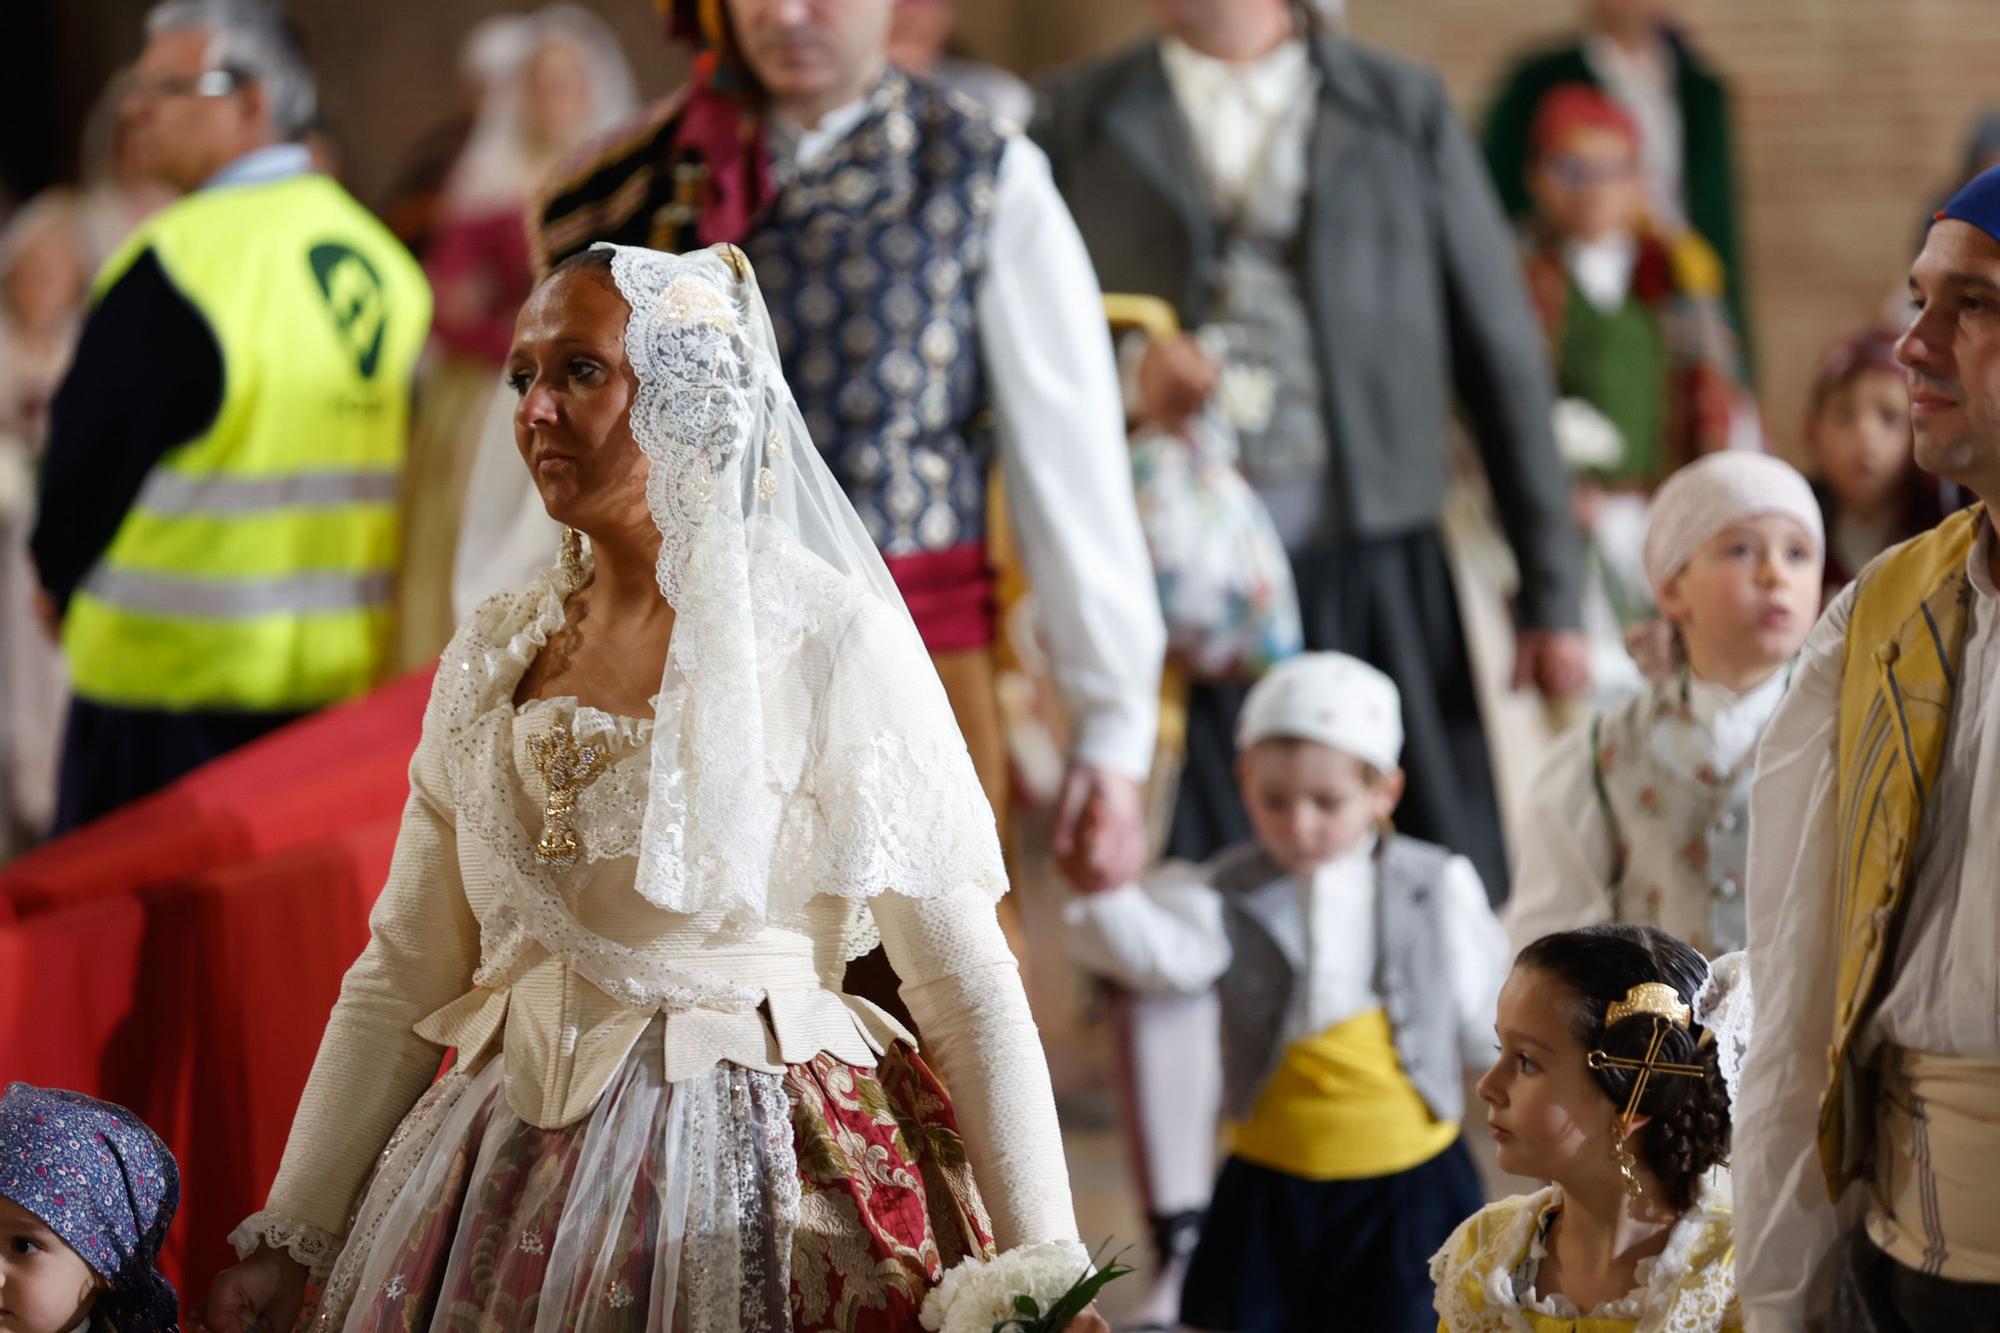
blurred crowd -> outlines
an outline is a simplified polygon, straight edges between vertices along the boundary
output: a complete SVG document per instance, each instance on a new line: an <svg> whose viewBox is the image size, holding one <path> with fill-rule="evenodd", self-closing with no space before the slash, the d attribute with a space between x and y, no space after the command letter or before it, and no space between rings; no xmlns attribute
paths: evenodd
<svg viewBox="0 0 2000 1333"><path fill-rule="evenodd" d="M372 212L342 189L297 33L257 5L167 0L91 115L76 181L18 202L0 224L0 862L157 790L209 759L435 659L471 605L551 559L557 540L515 459L515 396L502 386L519 309L547 268L597 238L674 248L740 242L761 277L804 414L906 596L1009 837L1016 877L1068 878L1063 931L1104 992L1121 1048L1121 1101L1155 1242L1149 1317L1210 1327L1277 1327L1325 1296L1322 1263L1385 1276L1356 1295L1393 1327L1464 1273L1429 1261L1448 1237L1476 1292L1482 1236L1453 1229L1484 1200L1456 1127L1493 1011L1560 1028L1507 957L1585 994L1615 953L1620 981L1686 992L1751 941L1749 816L1756 754L1821 609L1884 551L1945 521L1974 497L1916 466L1898 313L1861 309L1824 347L1802 422L1760 412L1729 84L1665 0L1579 0L1574 30L1511 59L1468 125L1427 68L1349 37L1336 8L1277 0L1154 0L1154 33L1029 85L959 54L944 0L897 0L890 40L902 131L759 121L733 80L758 63L757 33L686 27L701 52L690 91L641 107L628 54L598 17L569 3L483 19L462 43L463 113L412 141L390 197ZM1299 944L1293 992L1255 995L1231 886L1253 874L1419 885L1441 905L1403 923L1289 908L1260 927ZM1696 1178L1723 1159L1733 1086L1696 1069L1725 1127L1678 1138L1674 1218L1716 1223ZM866 214L897 190L933 191L938 206L831 261L807 208ZM1285 1249L1306 1219L1384 1211L1409 1225L1361 1243ZM2000 158L2000 114L1970 129L1963 169L1925 219ZM313 262L281 271L258 238L308 232ZM1559 1179L1521 1120L1511 1168ZM1423 1041L1355 1024L1418 1008ZM1320 1151L1356 1123L1378 1136L1356 1159ZM1219 1180L1208 1153L1220 1118L1238 1124ZM1655 930L1563 944L1565 932L1602 925ZM924 327L899 361L902 292ZM1130 459L1094 452L1098 408ZM1505 1106L1503 1060L1476 1095ZM896 133L934 136L913 167ZM1421 993L1397 968L1453 981Z"/></svg>
<svg viewBox="0 0 2000 1333"><path fill-rule="evenodd" d="M1519 238L1514 249L1558 397L1552 428L1585 542L1580 611L1595 694L1612 699L1643 680L1626 640L1652 618L1639 554L1647 493L1688 458L1722 448L1769 448L1804 465L1828 510L1830 590L1889 542L1923 527L1953 501L1905 461L1887 329L1871 331L1861 310L1852 333L1830 342L1805 423L1765 423L1756 408L1726 86L1661 0L1595 0L1581 6L1576 36L1523 55L1503 72L1478 127L1490 180ZM427 661L451 632L454 561L479 441L511 430L490 389L533 272L521 214L562 155L637 110L630 62L602 21L574 5L488 18L464 37L457 69L464 109L408 146L381 216L423 265L436 308L416 379L401 478L394 614L372 678ZM175 97L125 70L109 83L87 123L77 178L12 206L1 238L0 511L8 552L0 583L5 633L4 848L17 852L52 831L66 691L26 546L50 407L93 298L92 282L134 226L182 191L157 164ZM1095 182L1067 189L1108 291L1157 289L1209 327L1158 340L1126 337L1131 423L1180 429L1211 398L1241 419L1276 391L1262 436L1284 442L1267 461L1257 438L1242 441L1243 465L1295 562L1318 515L1299 481L1325 477L1326 430L1311 418L1347 409L1268 381L1270 354L1321 312L1305 309L1262 329L1183 291L1216 281L1208 274L1134 275L1130 263L1191 264L1136 237L1091 234L1095 209L1122 207L1121 187ZM1177 54L1166 66L1194 127L1197 156L1248 237L1263 226L1282 261L1285 190L1321 168L1303 158L1305 102L1289 101L1292 129L1269 119L1303 75L1276 62L1243 62L1233 78ZM1031 90L1007 72L953 55L950 7L928 0L897 5L893 58L969 93L1003 121L1024 126L1035 114ZM1191 775L1175 823L1174 850L1199 853L1243 832L1226 792L1205 801ZM1495 543L1458 533L1451 550L1470 596L1523 596ZM1198 680L1189 723L1197 757L1228 736ZM2000 156L1993 115L1969 130L1964 177ZM1232 252L1230 289L1261 309L1259 276L1244 277L1245 248ZM315 114L297 132L321 164L339 166ZM1472 473L1426 476L1431 509ZM1487 513L1514 533L1519 505L1501 489ZM1338 428L1383 439L1382 422L1343 421ZM1496 832L1481 867L1503 884ZM1406 345L1375 335L1386 360L1408 360ZM1306 602L1325 573L1305 575Z"/></svg>

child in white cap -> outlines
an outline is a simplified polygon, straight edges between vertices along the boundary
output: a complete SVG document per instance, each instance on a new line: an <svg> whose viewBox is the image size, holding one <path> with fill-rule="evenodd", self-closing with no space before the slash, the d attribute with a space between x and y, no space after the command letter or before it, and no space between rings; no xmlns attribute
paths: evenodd
<svg viewBox="0 0 2000 1333"><path fill-rule="evenodd" d="M1528 826L1517 836L1513 896L1504 912L1510 939L1517 949L1548 933L1612 921L1658 926L1712 957L1746 947L1744 880L1748 846L1748 804L1757 742L1785 690L1789 667L1819 611L1824 545L1821 512L1808 482L1788 464L1760 453L1728 452L1703 458L1671 476L1655 497L1644 548L1646 572L1662 614L1674 627L1675 668L1645 691L1609 706L1557 743L1536 782Z"/></svg>
<svg viewBox="0 0 2000 1333"><path fill-rule="evenodd" d="M1331 1326L1391 1330L1434 1328L1427 1258L1484 1197L1459 1133L1464 1071L1490 1063L1492 1006L1507 967L1505 943L1476 872L1464 858L1389 831L1402 788L1400 699L1395 684L1374 668L1340 653L1308 653L1280 663L1249 694L1239 720L1237 778L1257 839L1198 867L1170 864L1140 883L1076 899L1067 911L1072 949L1082 963L1133 989L1194 995L1214 988L1221 1012L1223 1105L1230 1145L1187 1276L1180 1321L1205 1330Z"/></svg>

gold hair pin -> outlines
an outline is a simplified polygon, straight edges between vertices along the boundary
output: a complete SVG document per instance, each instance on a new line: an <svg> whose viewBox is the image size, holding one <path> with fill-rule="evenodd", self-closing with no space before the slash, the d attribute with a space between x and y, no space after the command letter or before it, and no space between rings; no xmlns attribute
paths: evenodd
<svg viewBox="0 0 2000 1333"><path fill-rule="evenodd" d="M1606 1010L1605 1025L1607 1029L1630 1017L1646 1013L1668 1021L1682 1029L1690 1028L1693 1013L1672 986L1658 982L1646 982L1631 987L1624 999L1610 1004Z"/></svg>
<svg viewBox="0 0 2000 1333"><path fill-rule="evenodd" d="M1586 1065L1595 1072L1613 1068L1637 1073L1619 1120L1628 1127L1636 1114L1651 1077L1661 1075L1701 1078L1708 1072L1705 1066L1660 1060L1659 1055L1671 1025L1686 1030L1692 1025L1692 1011L1672 987L1655 981L1632 986L1623 1000L1608 1005L1605 1022L1606 1030L1627 1018L1644 1015L1653 1018L1652 1033L1643 1059L1614 1056L1599 1048L1587 1052Z"/></svg>

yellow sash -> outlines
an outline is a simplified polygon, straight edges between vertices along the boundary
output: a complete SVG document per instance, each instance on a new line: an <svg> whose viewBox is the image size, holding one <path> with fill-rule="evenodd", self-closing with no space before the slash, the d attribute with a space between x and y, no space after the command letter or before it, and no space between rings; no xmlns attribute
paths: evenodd
<svg viewBox="0 0 2000 1333"><path fill-rule="evenodd" d="M1231 1129L1230 1150L1234 1155L1295 1177L1322 1181L1372 1178L1408 1170L1438 1155L1458 1137L1458 1122L1437 1120L1400 1067L1387 1014L1378 1007L1290 1045L1247 1119Z"/></svg>

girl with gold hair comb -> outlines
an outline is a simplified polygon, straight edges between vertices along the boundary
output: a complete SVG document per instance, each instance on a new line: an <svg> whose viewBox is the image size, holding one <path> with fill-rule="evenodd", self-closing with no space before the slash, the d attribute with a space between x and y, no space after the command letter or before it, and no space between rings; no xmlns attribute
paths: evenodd
<svg viewBox="0 0 2000 1333"><path fill-rule="evenodd" d="M1440 1333L1520 1330L1535 1333L1713 1333L1741 1328L1726 1163L1731 1124L1730 1105L1747 1034L1748 985L1739 954L1709 964L1695 948L1651 926L1607 925L1544 936L1521 951L1498 1002L1498 1060L1478 1085L1503 1170L1551 1182L1534 1193L1497 1200L1466 1221L1432 1261Z"/></svg>

